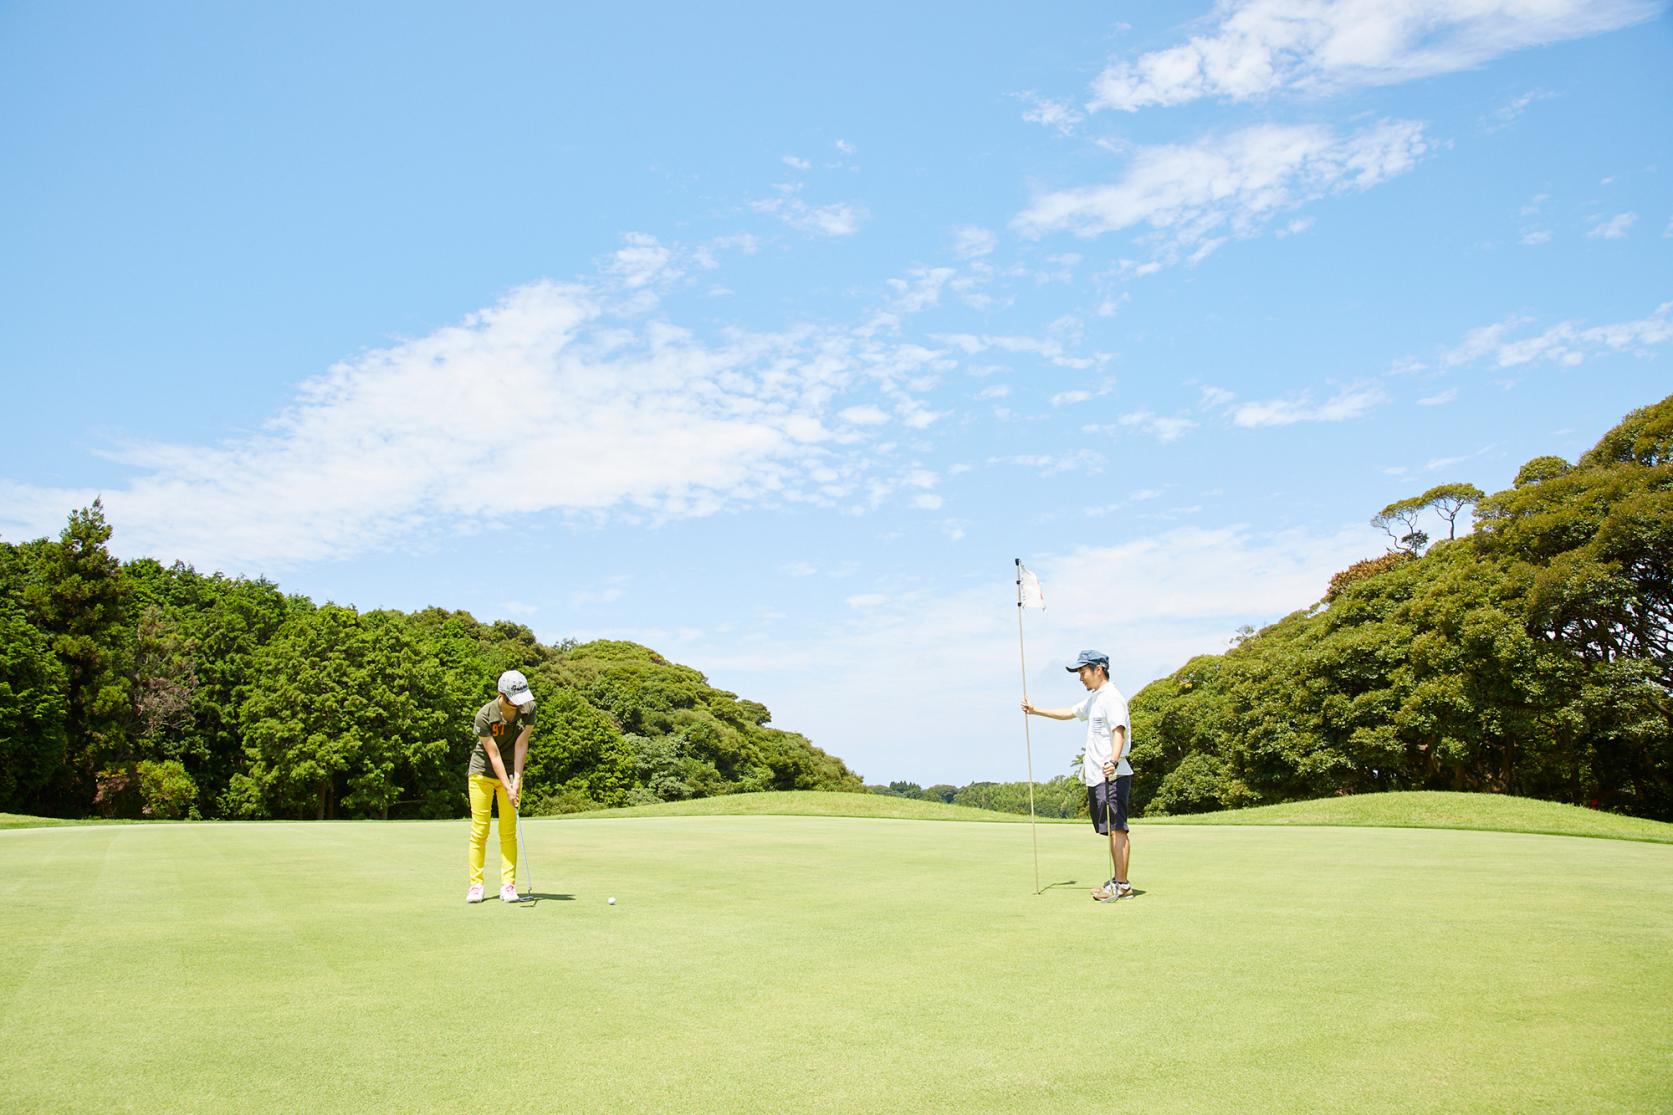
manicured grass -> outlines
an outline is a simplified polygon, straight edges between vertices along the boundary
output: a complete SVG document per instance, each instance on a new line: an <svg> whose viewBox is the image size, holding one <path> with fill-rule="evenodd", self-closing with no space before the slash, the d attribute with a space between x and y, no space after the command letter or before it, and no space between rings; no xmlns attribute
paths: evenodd
<svg viewBox="0 0 1673 1115"><path fill-rule="evenodd" d="M138 823L128 821L97 819L69 819L51 818L5 813L0 813L0 830L20 828L31 828L88 825L129 824Z"/></svg>
<svg viewBox="0 0 1673 1115"><path fill-rule="evenodd" d="M811 791L776 791L732 795L565 815L562 819L694 816L819 816L921 820L944 820L999 823L1028 822L1028 816L869 793L842 793Z"/></svg>
<svg viewBox="0 0 1673 1115"><path fill-rule="evenodd" d="M1084 825L1040 826L1043 895L1033 895L1029 832L1011 825L803 816L688 816L621 819L525 820L541 901L529 907L463 904L465 823L90 826L0 832L0 1110L551 1111L1663 1111L1673 1099L1673 1037L1663 1017L1673 994L1673 846L1633 841L1423 829L1136 825L1133 902L1098 907L1085 893L1107 873L1098 842Z"/></svg>
<svg viewBox="0 0 1673 1115"><path fill-rule="evenodd" d="M1348 796L1222 812L1150 819L1145 823L1193 825L1271 825L1433 828L1537 833L1673 843L1673 824L1613 814L1564 804L1500 795L1417 791Z"/></svg>

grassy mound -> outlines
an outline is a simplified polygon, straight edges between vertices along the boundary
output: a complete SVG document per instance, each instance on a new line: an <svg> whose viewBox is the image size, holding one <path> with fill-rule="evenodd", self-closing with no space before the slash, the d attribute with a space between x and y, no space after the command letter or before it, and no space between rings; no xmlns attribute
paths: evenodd
<svg viewBox="0 0 1673 1115"><path fill-rule="evenodd" d="M1248 825L1415 828L1498 831L1673 843L1673 824L1612 814L1559 803L1500 795L1426 791L1414 791L1346 796L1220 812L1143 819L1143 825Z"/></svg>
<svg viewBox="0 0 1673 1115"><path fill-rule="evenodd" d="M814 791L775 791L732 795L562 815L566 818L609 818L719 816L809 816L917 820L966 821L996 823L1028 822L1027 816L884 795Z"/></svg>

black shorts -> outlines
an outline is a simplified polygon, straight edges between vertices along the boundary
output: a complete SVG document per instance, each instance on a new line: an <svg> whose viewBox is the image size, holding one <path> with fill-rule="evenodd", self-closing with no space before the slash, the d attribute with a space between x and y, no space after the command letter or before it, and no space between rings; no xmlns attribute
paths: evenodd
<svg viewBox="0 0 1673 1115"><path fill-rule="evenodd" d="M1130 800L1131 775L1121 775L1107 782L1098 783L1087 787L1088 808L1093 825L1099 834L1108 834L1111 823L1116 831L1128 832L1128 815Z"/></svg>

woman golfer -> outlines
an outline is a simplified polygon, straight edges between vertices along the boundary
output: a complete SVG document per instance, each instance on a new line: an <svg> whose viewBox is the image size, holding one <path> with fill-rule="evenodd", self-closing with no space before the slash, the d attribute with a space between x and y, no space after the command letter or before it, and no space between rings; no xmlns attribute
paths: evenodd
<svg viewBox="0 0 1673 1115"><path fill-rule="evenodd" d="M512 903L522 901L516 890L517 847L516 814L529 739L535 723L535 702L523 673L508 669L498 680L498 696L478 710L473 723L478 740L470 761L468 787L471 815L468 903L480 903L484 897L484 869L491 812L496 795L499 802L500 900Z"/></svg>

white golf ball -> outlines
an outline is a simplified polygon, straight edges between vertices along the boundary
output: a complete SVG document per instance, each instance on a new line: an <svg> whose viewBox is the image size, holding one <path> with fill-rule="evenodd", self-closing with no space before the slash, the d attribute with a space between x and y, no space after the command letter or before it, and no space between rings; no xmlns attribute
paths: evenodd
<svg viewBox="0 0 1673 1115"><path fill-rule="evenodd" d="M616 904L616 898L612 896L608 898L608 904L612 905Z"/></svg>

